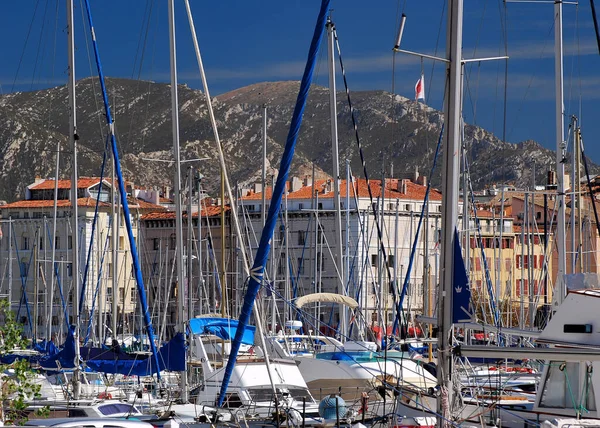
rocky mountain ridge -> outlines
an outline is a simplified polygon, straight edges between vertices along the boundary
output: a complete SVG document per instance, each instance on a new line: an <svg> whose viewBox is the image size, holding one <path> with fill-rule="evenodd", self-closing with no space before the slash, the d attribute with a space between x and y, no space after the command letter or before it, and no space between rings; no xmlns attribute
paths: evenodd
<svg viewBox="0 0 600 428"><path fill-rule="evenodd" d="M61 86L45 90L7 94L0 97L0 199L11 201L23 197L25 188L36 176L53 177L57 144L61 144L61 177L69 176L71 156L68 145L68 125L67 88ZM380 178L384 157L389 175L392 163L395 177L418 170L428 176L443 120L442 113L427 106L384 91L361 91L352 93L360 137L371 178ZM232 183L247 184L260 177L262 150L262 104L268 105L268 163L277 169L287 134L300 82L288 81L259 83L232 91L214 98L215 113ZM150 161L172 159L170 84L110 78L107 85L114 116L124 175L138 186L172 186L173 164ZM503 142L482 128L466 125L465 136L469 157L471 178L474 188L480 189L494 182L509 182L520 186L531 183L531 164L535 159L538 183L543 183L546 172L554 162L554 153L531 141L514 144ZM204 176L206 190L213 193L218 187L220 172L204 94L181 84L179 92L180 118L180 135L182 159L209 158L196 164ZM314 86L310 92L291 173L302 177L311 174L313 161L320 177L332 170L329 131L329 96L327 88ZM87 78L76 84L80 175L99 175L107 131L98 79ZM349 159L353 174L363 176L349 108L341 93L338 102L339 157L342 163ZM440 184L439 167L432 178L434 184Z"/></svg>

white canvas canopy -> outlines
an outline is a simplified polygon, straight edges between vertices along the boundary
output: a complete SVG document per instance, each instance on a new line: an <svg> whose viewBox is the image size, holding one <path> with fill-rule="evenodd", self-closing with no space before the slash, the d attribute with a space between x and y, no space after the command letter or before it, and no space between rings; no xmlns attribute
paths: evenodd
<svg viewBox="0 0 600 428"><path fill-rule="evenodd" d="M354 299L350 297L334 293L314 293L307 295L303 296L296 299L295 304L297 308L301 308L303 306L307 304L316 302L335 303L341 304L347 306L352 309L358 308L358 302Z"/></svg>

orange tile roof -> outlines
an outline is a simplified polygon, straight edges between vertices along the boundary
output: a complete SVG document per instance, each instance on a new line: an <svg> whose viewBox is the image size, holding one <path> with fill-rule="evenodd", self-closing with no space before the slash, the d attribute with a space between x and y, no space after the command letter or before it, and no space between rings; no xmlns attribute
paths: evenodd
<svg viewBox="0 0 600 428"><path fill-rule="evenodd" d="M26 209L49 208L53 208L54 204L54 200L22 200L0 206L0 209ZM139 199L134 200L130 198L128 198L130 208L159 211L163 211L166 209L162 206L149 203ZM78 198L78 207L95 207L96 203L96 199L90 197ZM71 207L71 201L67 199L62 200L57 200L57 207L62 209ZM100 202L99 207L110 207L110 203Z"/></svg>
<svg viewBox="0 0 600 428"><path fill-rule="evenodd" d="M132 208L147 210L160 211L164 211L167 209L161 205L157 205L143 200L138 198L136 199L128 198L129 207Z"/></svg>
<svg viewBox="0 0 600 428"><path fill-rule="evenodd" d="M55 186L55 179L44 179L38 183L34 183L28 188L31 190L53 190ZM78 177L78 189L88 188L97 184L100 182L100 177ZM58 179L58 189L70 189L71 185L71 179ZM110 184L112 179L104 177L103 181ZM125 180L125 185L131 185L131 182ZM115 183L116 187L118 184L116 181Z"/></svg>
<svg viewBox="0 0 600 428"><path fill-rule="evenodd" d="M475 211L478 218L490 218L497 217L499 220L499 215L497 215L490 211L485 209L479 209ZM471 214L472 215L473 215L472 211Z"/></svg>
<svg viewBox="0 0 600 428"><path fill-rule="evenodd" d="M53 200L22 200L0 206L0 209L16 209L47 208L51 208L55 205ZM95 207L96 199L89 197L77 199L77 207ZM71 207L71 200L57 200L57 207L62 209ZM104 202L100 202L99 206L108 207L111 205Z"/></svg>
<svg viewBox="0 0 600 428"><path fill-rule="evenodd" d="M397 187L402 187L398 179L386 180L385 198L392 199L401 199L424 200L426 190L426 186L420 185L406 180L406 193L401 192ZM370 186L367 186L366 179L355 179L355 183L351 183L351 189L350 193L351 197L358 196L356 197L365 198L369 196L369 187L374 198L381 197L381 180L370 180ZM288 193L288 199L310 199L312 196L313 185L303 186L298 190ZM320 180L315 180L315 188L318 192L320 198L333 198L333 191L326 192L327 182L329 180L322 179ZM251 191L245 196L240 199L244 200L262 200L262 193ZM432 201L441 201L442 197L441 193L435 189L431 189L429 197ZM346 197L346 180L340 180L340 197ZM265 196L268 201L272 196L272 191L271 187L267 187Z"/></svg>
<svg viewBox="0 0 600 428"><path fill-rule="evenodd" d="M142 220L170 220L175 219L176 213L172 211L164 211L162 212L152 212L145 214L142 218ZM203 209L201 213L201 217L212 217L220 215L221 211L221 206L208 206ZM198 213L196 212L192 214L192 218L198 217ZM225 206L225 210L226 212L230 210L230 206ZM183 213L183 218L187 217L187 213Z"/></svg>

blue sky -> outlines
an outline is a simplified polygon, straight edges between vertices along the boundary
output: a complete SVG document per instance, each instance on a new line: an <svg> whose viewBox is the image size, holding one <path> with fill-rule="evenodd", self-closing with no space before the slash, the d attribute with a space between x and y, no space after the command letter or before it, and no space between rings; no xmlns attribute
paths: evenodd
<svg viewBox="0 0 600 428"><path fill-rule="evenodd" d="M300 79L319 4L318 0L243 0L206 1L190 0L212 95L217 95L255 82ZM373 1L333 0L332 7L351 90L382 89L412 98L421 67L419 59L404 55L396 55L396 76L392 76L392 48L401 10L408 16L402 47L411 50L444 56L445 32L444 0ZM506 137L511 143L533 138L549 149L555 147L553 4L508 3L506 25L509 59ZM2 93L42 88L66 83L66 44L64 0L3 2L3 21L0 29L2 60L0 79ZM167 0L91 0L96 31L106 76L169 81ZM587 153L596 162L600 162L600 147L596 147L594 137L600 133L599 109L600 89L600 63L588 1L578 6L564 5L565 83L565 106L567 115L581 115L582 130ZM486 62L466 68L464 115L467 122L480 125L501 137L503 133L503 102L504 62ZM465 0L464 41L464 58L496 56L504 52L501 19L505 5L499 0ZM201 85L193 51L183 1L176 0L179 81L197 89ZM80 2L76 0L77 52L77 78L93 75L91 52L85 37ZM423 64L429 105L442 108L443 84L443 66L426 60ZM323 46L314 83L327 86L326 51ZM146 43L140 42L147 30ZM140 57L145 57L140 71Z"/></svg>

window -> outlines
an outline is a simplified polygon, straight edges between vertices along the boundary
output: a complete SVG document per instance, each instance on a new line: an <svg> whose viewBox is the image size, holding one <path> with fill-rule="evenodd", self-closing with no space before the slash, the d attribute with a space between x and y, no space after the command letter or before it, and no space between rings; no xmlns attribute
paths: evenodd
<svg viewBox="0 0 600 428"><path fill-rule="evenodd" d="M280 225L279 232L279 241L283 243L285 239L285 227L284 225Z"/></svg>
<svg viewBox="0 0 600 428"><path fill-rule="evenodd" d="M60 249L60 238L59 236L55 236L54 242L55 248L56 249Z"/></svg>
<svg viewBox="0 0 600 428"><path fill-rule="evenodd" d="M298 245L304 245L306 240L306 232L302 230L300 230L297 232L298 236Z"/></svg>
<svg viewBox="0 0 600 428"><path fill-rule="evenodd" d="M523 267L524 269L528 269L529 267L529 256L525 255L523 258Z"/></svg>
<svg viewBox="0 0 600 428"><path fill-rule="evenodd" d="M125 240L124 236L119 236L119 250L124 250L124 246L125 246L124 242Z"/></svg>
<svg viewBox="0 0 600 428"><path fill-rule="evenodd" d="M317 258L316 260L317 270L320 271L323 269L323 256L321 252L317 252Z"/></svg>
<svg viewBox="0 0 600 428"><path fill-rule="evenodd" d="M124 287L121 287L119 288L120 300L123 304L125 300L125 291Z"/></svg>
<svg viewBox="0 0 600 428"><path fill-rule="evenodd" d="M285 272L286 257L285 253L280 253L280 258L278 266L278 274L282 275L286 273Z"/></svg>
<svg viewBox="0 0 600 428"><path fill-rule="evenodd" d="M521 255L516 255L516 268L519 269L521 268Z"/></svg>
<svg viewBox="0 0 600 428"><path fill-rule="evenodd" d="M39 244L39 249L42 250L44 249L44 238L42 237L40 237Z"/></svg>
<svg viewBox="0 0 600 428"><path fill-rule="evenodd" d="M371 264L373 267L377 267L378 265L378 255L376 254L372 254L371 257Z"/></svg>
<svg viewBox="0 0 600 428"><path fill-rule="evenodd" d="M24 258L20 263L20 274L22 278L27 278L28 264Z"/></svg>
<svg viewBox="0 0 600 428"><path fill-rule="evenodd" d="M526 296L528 293L528 280L518 279L516 282L516 296L519 297L522 295Z"/></svg>
<svg viewBox="0 0 600 428"><path fill-rule="evenodd" d="M320 225L319 224L319 228L317 232L317 244L319 245L324 243L324 241L323 230L322 230Z"/></svg>
<svg viewBox="0 0 600 428"><path fill-rule="evenodd" d="M153 249L155 250L159 250L160 246L160 239L158 238L153 238Z"/></svg>
<svg viewBox="0 0 600 428"><path fill-rule="evenodd" d="M304 275L304 267L303 258L298 258L297 261L297 266L298 271L297 274L300 275Z"/></svg>
<svg viewBox="0 0 600 428"><path fill-rule="evenodd" d="M73 239L72 235L69 235L68 238L68 249L72 249L73 247Z"/></svg>
<svg viewBox="0 0 600 428"><path fill-rule="evenodd" d="M68 277L72 277L73 273L73 268L72 263L68 263L66 267Z"/></svg>
<svg viewBox="0 0 600 428"><path fill-rule="evenodd" d="M112 287L107 287L106 292L107 296L112 296Z"/></svg>
<svg viewBox="0 0 600 428"><path fill-rule="evenodd" d="M29 248L29 238L27 235L23 235L22 238L22 250L28 250Z"/></svg>
<svg viewBox="0 0 600 428"><path fill-rule="evenodd" d="M318 204L318 209L321 210L323 209L323 205L320 201Z"/></svg>
<svg viewBox="0 0 600 428"><path fill-rule="evenodd" d="M305 209L304 208L304 204L303 203L299 203L298 205L298 209L301 210Z"/></svg>
<svg viewBox="0 0 600 428"><path fill-rule="evenodd" d="M175 234L171 234L169 240L169 246L171 250L175 250L176 246L176 236Z"/></svg>
<svg viewBox="0 0 600 428"><path fill-rule="evenodd" d="M395 260L395 256L393 255L387 255L387 266L391 268L394 268Z"/></svg>
<svg viewBox="0 0 600 428"><path fill-rule="evenodd" d="M136 274L135 266L133 263L131 266L131 278L135 278Z"/></svg>
<svg viewBox="0 0 600 428"><path fill-rule="evenodd" d="M406 212L407 211L410 211L411 209L411 204L405 204L404 208Z"/></svg>

